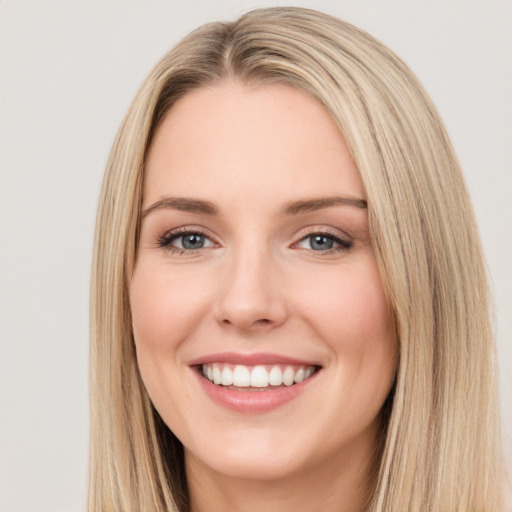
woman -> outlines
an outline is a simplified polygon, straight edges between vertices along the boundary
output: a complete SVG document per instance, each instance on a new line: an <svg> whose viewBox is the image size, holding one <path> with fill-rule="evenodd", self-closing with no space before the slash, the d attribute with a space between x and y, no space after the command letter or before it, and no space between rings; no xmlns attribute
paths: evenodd
<svg viewBox="0 0 512 512"><path fill-rule="evenodd" d="M188 36L157 65L142 87L123 122L110 157L101 196L95 244L91 330L92 433L89 508L93 510L249 510L499 511L500 468L492 333L489 324L485 276L474 218L456 158L438 115L414 76L396 56L367 34L327 15L304 9L278 8L252 11L235 22L205 25Z"/></svg>

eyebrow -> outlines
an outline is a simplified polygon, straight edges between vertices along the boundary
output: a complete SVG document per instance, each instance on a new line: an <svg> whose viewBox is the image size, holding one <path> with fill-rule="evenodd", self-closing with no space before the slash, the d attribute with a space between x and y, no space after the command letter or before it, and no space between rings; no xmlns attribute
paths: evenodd
<svg viewBox="0 0 512 512"><path fill-rule="evenodd" d="M333 196L331 197L325 197L308 199L289 202L283 206L280 213L283 215L293 215L301 213L314 211L334 206L349 206L356 207L360 209L367 209L367 201L356 197L348 196Z"/></svg>
<svg viewBox="0 0 512 512"><path fill-rule="evenodd" d="M189 212L197 213L201 213L209 215L216 215L218 212L218 208L212 203L208 201L198 199L190 198L168 197L164 197L151 205L142 212L142 219L152 211L162 209L172 209Z"/></svg>
<svg viewBox="0 0 512 512"><path fill-rule="evenodd" d="M334 196L328 197L315 198L293 201L284 204L280 211L280 215L295 215L301 213L314 211L334 206L350 206L365 210L367 207L367 201L356 197L348 196ZM209 215L217 215L219 211L216 205L209 201L191 198L169 197L165 197L152 204L142 212L142 219L153 211L161 209L172 209L195 213L201 213Z"/></svg>

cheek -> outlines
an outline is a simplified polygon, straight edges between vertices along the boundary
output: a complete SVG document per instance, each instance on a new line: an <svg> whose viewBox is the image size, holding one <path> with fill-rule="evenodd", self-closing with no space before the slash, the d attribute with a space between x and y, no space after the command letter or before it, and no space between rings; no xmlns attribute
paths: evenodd
<svg viewBox="0 0 512 512"><path fill-rule="evenodd" d="M326 275L318 274L310 274L308 281L297 294L301 310L309 317L309 321L315 325L316 329L335 351L342 350L348 352L360 353L368 349L377 349L381 346L394 344L394 330L391 310L386 299L376 264L342 267Z"/></svg>
<svg viewBox="0 0 512 512"><path fill-rule="evenodd" d="M169 330L169 312L173 312L175 300L165 292L166 288L158 285L159 281L153 272L148 272L145 265L138 262L130 286L130 302L133 331L139 371L146 388L150 395L153 402L157 399L161 371L160 368L162 360L167 360L170 342L168 334Z"/></svg>
<svg viewBox="0 0 512 512"><path fill-rule="evenodd" d="M179 408L182 401L190 401L189 390L182 385L183 349L184 343L204 316L207 300L196 282L191 282L191 277L182 272L170 272L168 266L142 256L137 263L130 286L130 302L138 367L142 379L153 404L165 420L172 418L171 411Z"/></svg>
<svg viewBox="0 0 512 512"><path fill-rule="evenodd" d="M205 308L206 300L202 291L205 287L199 287L198 284L176 272L170 272L164 267L159 269L157 265L152 265L140 260L135 270L130 287L130 301L135 341L139 349L145 348L157 351L167 351L176 347L199 322Z"/></svg>
<svg viewBox="0 0 512 512"><path fill-rule="evenodd" d="M330 272L329 276L318 275L308 277L309 293L301 292L301 309L316 333L330 349L332 365L328 368L336 383L329 392L329 402L339 404L339 409L343 411L351 410L355 423L368 423L377 415L388 393L392 383L397 355L397 346L392 312L387 302L375 260L359 265L347 265Z"/></svg>

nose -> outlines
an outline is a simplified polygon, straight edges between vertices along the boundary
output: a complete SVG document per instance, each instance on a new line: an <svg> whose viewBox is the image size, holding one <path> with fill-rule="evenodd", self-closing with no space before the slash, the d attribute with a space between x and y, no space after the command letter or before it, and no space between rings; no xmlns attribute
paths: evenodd
<svg viewBox="0 0 512 512"><path fill-rule="evenodd" d="M278 279L279 272L269 255L262 251L257 254L249 251L239 257L234 256L230 261L226 261L225 271L221 273L221 281L215 315L218 322L225 326L229 326L244 331L258 331L271 329L282 324L286 319L288 314L287 310L286 291Z"/></svg>

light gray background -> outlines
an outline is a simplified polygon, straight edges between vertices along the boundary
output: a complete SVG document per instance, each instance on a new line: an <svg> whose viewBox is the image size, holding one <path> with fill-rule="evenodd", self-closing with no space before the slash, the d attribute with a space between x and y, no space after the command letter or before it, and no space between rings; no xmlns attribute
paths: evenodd
<svg viewBox="0 0 512 512"><path fill-rule="evenodd" d="M142 80L162 54L191 29L204 22L235 17L251 8L277 4L273 2L224 0L142 1L0 0L0 155L1 161L0 364L0 509L4 512L85 511L88 428L87 367L88 350L88 289L95 209L104 166L117 126ZM512 2L508 0L337 0L295 1L291 4L321 9L353 23L375 35L397 52L420 77L442 114L465 171L479 221L497 306L497 328L501 374L501 395L508 457L510 461L512 441L512 314L512 138Z"/></svg>

